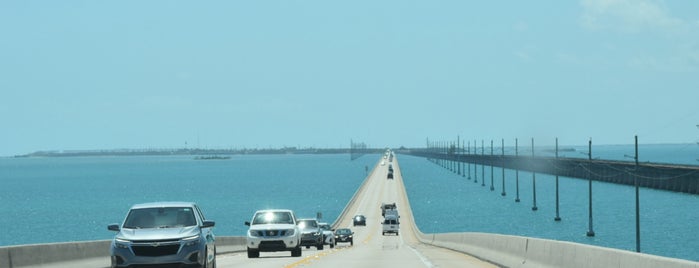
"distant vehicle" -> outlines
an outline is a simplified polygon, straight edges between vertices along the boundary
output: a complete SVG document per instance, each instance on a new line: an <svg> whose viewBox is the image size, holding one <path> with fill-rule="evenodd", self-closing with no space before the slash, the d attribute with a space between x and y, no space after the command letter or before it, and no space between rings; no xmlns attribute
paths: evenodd
<svg viewBox="0 0 699 268"><path fill-rule="evenodd" d="M394 179L394 175L392 170L389 170L388 174L387 175L387 179Z"/></svg>
<svg viewBox="0 0 699 268"><path fill-rule="evenodd" d="M300 219L297 224L298 224L301 234L301 246L306 246L307 250L311 246L315 246L317 250L323 250L324 246L323 233L316 219Z"/></svg>
<svg viewBox="0 0 699 268"><path fill-rule="evenodd" d="M393 166L392 164L389 164L388 169L389 172L393 172L394 171Z"/></svg>
<svg viewBox="0 0 699 268"><path fill-rule="evenodd" d="M388 214L384 217L384 221L382 223L382 235L384 235L388 233L395 233L397 236L399 233L399 215L398 217L396 212L396 214L392 214L386 213Z"/></svg>
<svg viewBox="0 0 699 268"><path fill-rule="evenodd" d="M301 246L301 233L297 224L296 216L292 210L282 209L273 209L271 210L262 210L255 212L250 222L244 222L249 228L247 235L247 252L248 258L258 258L261 251L262 252L290 251L292 257L299 257L302 255Z"/></svg>
<svg viewBox="0 0 699 268"><path fill-rule="evenodd" d="M366 219L364 215L358 214L353 217L353 226L362 225L362 226L366 226Z"/></svg>
<svg viewBox="0 0 699 268"><path fill-rule="evenodd" d="M395 201L394 203L382 203L381 207L380 207L382 211L382 216L385 216L385 212L386 210L397 209Z"/></svg>
<svg viewBox="0 0 699 268"><path fill-rule="evenodd" d="M344 243L349 242L351 246L352 244L353 246L353 236L354 232L347 228L343 228L335 230L335 240L336 244L339 243Z"/></svg>
<svg viewBox="0 0 699 268"><path fill-rule="evenodd" d="M330 248L334 248L336 244L335 240L335 236L329 224L328 223L321 222L319 225L322 231L324 244L329 245L330 245Z"/></svg>
<svg viewBox="0 0 699 268"><path fill-rule="evenodd" d="M397 209L393 208L395 209L387 209L384 214L384 218L387 217L392 216L398 218L399 218L399 214Z"/></svg>
<svg viewBox="0 0 699 268"><path fill-rule="evenodd" d="M216 255L215 238L212 230L216 222L205 219L203 214L195 203L187 202L160 202L140 204L132 206L122 224L110 224L107 229L118 232L112 241L110 249L111 261L111 267L125 267L159 265L196 267L207 268L216 266Z"/></svg>

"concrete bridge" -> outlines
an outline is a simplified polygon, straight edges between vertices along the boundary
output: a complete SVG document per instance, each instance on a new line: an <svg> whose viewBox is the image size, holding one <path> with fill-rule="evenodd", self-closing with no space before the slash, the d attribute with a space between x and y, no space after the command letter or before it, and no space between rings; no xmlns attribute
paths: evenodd
<svg viewBox="0 0 699 268"><path fill-rule="evenodd" d="M389 161L382 165L380 160L333 224L334 228L351 227L355 233L354 246L339 244L333 249L318 250L304 248L302 258L290 258L288 252L276 253L262 253L260 258L247 259L244 237L217 237L217 267L298 267L302 266L321 267L381 267L385 266L406 268L419 267L642 267L674 267L699 268L699 262L669 258L621 250L560 241L515 236L481 233L451 233L429 234L422 233L414 223L412 213L402 180L398 159L394 158L392 163L394 170L394 180L387 179ZM109 267L109 240L96 241L0 247L0 268L34 267ZM381 216L379 207L382 202L396 202L401 218L400 235L381 235ZM352 227L352 216L356 214L364 214L367 218L367 227Z"/></svg>
<svg viewBox="0 0 699 268"><path fill-rule="evenodd" d="M689 165L651 163L637 163L630 161L625 161L590 159L521 155L489 154L462 154L446 150L437 151L429 150L403 150L402 153L446 162L447 165L452 165L452 170L463 169L461 165L468 164L501 167L508 169L569 177L574 178L590 179L597 181L629 185L633 185L636 179L639 186L649 188L694 194L699 194L699 166Z"/></svg>

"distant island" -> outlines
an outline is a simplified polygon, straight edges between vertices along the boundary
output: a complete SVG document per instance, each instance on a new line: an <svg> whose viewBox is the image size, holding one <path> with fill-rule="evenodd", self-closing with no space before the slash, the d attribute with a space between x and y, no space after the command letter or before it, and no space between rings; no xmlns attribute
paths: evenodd
<svg viewBox="0 0 699 268"><path fill-rule="evenodd" d="M226 157L230 158L230 155L272 154L358 154L383 153L385 149L354 148L307 148L285 147L275 149L271 148L267 149L203 149L191 148L169 149L119 149L97 150L67 150L39 151L27 154L13 156L17 158L22 157L74 157L97 156L152 156L183 155L198 156L198 159L207 160L207 157Z"/></svg>

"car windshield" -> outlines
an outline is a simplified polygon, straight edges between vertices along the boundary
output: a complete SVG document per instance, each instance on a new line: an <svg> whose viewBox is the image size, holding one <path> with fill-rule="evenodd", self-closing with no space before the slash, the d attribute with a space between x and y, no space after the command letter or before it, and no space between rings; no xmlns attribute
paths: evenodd
<svg viewBox="0 0 699 268"><path fill-rule="evenodd" d="M188 207L161 207L159 208L150 208L132 209L129 213L125 221L123 228L133 229L156 228L172 228L177 227L192 226L196 225L196 220L192 208Z"/></svg>
<svg viewBox="0 0 699 268"><path fill-rule="evenodd" d="M316 221L314 220L300 220L298 226L299 224L299 228L305 229L306 228L317 228L318 226Z"/></svg>
<svg viewBox="0 0 699 268"><path fill-rule="evenodd" d="M258 224L293 224L293 220L290 212L262 212L255 215L252 223L253 225Z"/></svg>
<svg viewBox="0 0 699 268"><path fill-rule="evenodd" d="M341 235L346 235L351 234L351 231L348 229L338 229L336 232L336 234Z"/></svg>

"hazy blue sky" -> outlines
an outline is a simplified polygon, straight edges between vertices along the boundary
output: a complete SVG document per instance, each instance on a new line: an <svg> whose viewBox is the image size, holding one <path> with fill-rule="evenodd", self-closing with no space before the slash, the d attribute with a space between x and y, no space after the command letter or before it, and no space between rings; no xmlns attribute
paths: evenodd
<svg viewBox="0 0 699 268"><path fill-rule="evenodd" d="M552 143L555 136L564 144L585 144L590 136L596 144L630 144L637 133L641 143L690 143L699 140L699 7L699 0L464 1L156 1L21 1L0 1L0 155L22 154L40 150L185 147L227 148L299 146L348 147L351 139L377 147L424 146L427 137L433 140L456 139L457 134L468 139L536 139L541 143Z"/></svg>

